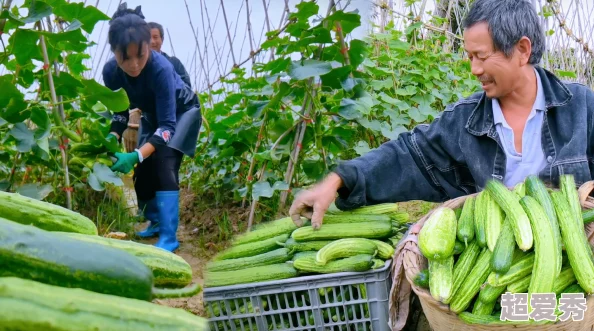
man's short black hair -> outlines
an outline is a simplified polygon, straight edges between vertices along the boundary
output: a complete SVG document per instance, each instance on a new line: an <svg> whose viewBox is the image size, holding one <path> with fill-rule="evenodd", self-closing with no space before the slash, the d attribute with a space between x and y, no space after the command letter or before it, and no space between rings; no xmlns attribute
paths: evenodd
<svg viewBox="0 0 594 331"><path fill-rule="evenodd" d="M118 50L122 52L124 59L127 59L127 49L128 45L134 43L139 46L139 53L144 43L150 43L150 30L147 23L145 21L139 5L135 10L127 9L126 3L123 3L114 14L109 24L108 41L111 47L112 53Z"/></svg>
<svg viewBox="0 0 594 331"><path fill-rule="evenodd" d="M150 29L158 29L159 32L161 37L162 41L164 41L164 30L162 25L158 23L154 22L149 22L148 24Z"/></svg>
<svg viewBox="0 0 594 331"><path fill-rule="evenodd" d="M503 52L507 57L511 57L513 49L520 39L524 36L531 40L532 52L528 62L533 65L539 64L545 50L545 35L535 8L531 2L526 0L475 0L468 12L462 23L464 29L469 28L479 23L486 22L489 28L490 34L493 40L495 50Z"/></svg>

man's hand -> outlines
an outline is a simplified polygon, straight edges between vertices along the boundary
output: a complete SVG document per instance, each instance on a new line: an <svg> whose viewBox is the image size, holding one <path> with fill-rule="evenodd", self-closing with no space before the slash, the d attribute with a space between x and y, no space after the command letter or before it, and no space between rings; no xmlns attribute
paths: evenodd
<svg viewBox="0 0 594 331"><path fill-rule="evenodd" d="M299 227L303 225L301 218L301 216L311 219L312 227L315 229L319 229L322 224L324 214L335 199L337 191L342 185L342 180L337 174L332 173L325 179L310 190L303 191L297 196L292 205L289 212L294 223Z"/></svg>
<svg viewBox="0 0 594 331"><path fill-rule="evenodd" d="M128 153L115 153L115 157L117 158L117 162L110 168L113 172L114 171L126 174L130 172L139 161L139 157L136 151Z"/></svg>

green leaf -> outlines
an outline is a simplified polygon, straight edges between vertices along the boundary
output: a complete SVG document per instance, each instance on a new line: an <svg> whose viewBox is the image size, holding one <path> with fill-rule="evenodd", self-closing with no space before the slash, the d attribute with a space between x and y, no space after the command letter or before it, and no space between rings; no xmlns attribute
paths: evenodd
<svg viewBox="0 0 594 331"><path fill-rule="evenodd" d="M577 74L576 76L575 72L570 71L556 70L557 74L561 77L576 78L577 78Z"/></svg>
<svg viewBox="0 0 594 331"><path fill-rule="evenodd" d="M389 46L393 49L399 50L401 51L405 51L409 50L411 45L409 43L396 39L389 41Z"/></svg>
<svg viewBox="0 0 594 331"><path fill-rule="evenodd" d="M16 189L16 193L20 194L27 197L38 200L43 200L53 191L53 187L49 184L41 185L33 183L29 183L21 186Z"/></svg>
<svg viewBox="0 0 594 331"><path fill-rule="evenodd" d="M101 183L110 183L117 186L123 186L123 182L120 177L119 177L108 167L104 164L97 162L93 166L93 173Z"/></svg>
<svg viewBox="0 0 594 331"><path fill-rule="evenodd" d="M380 121L376 120L372 120L370 121L366 118L362 117L357 120L362 126L370 130L378 132L381 130L381 125Z"/></svg>
<svg viewBox="0 0 594 331"><path fill-rule="evenodd" d="M341 23L343 34L350 34L353 30L361 25L361 17L357 11L349 12L348 13L341 10L335 12L326 18L327 21L332 22L338 21Z"/></svg>
<svg viewBox="0 0 594 331"><path fill-rule="evenodd" d="M422 123L426 121L428 118L428 116L421 113L417 107L413 107L409 109L408 114L412 120L413 118L413 120L418 123Z"/></svg>
<svg viewBox="0 0 594 331"><path fill-rule="evenodd" d="M311 35L303 37L302 35L297 44L300 47L306 47L312 44L328 44L333 42L331 35L329 30L323 27L317 27L311 30Z"/></svg>
<svg viewBox="0 0 594 331"><path fill-rule="evenodd" d="M302 65L300 61L292 62L292 63L289 69L289 74L293 79L301 80L309 78L326 74L332 70L332 67L330 63L314 60L305 60Z"/></svg>
<svg viewBox="0 0 594 331"><path fill-rule="evenodd" d="M260 197L265 197L270 198L273 196L274 192L273 188L270 186L269 182L265 181L261 181L263 182L258 182L253 185L252 190L252 199L258 202Z"/></svg>
<svg viewBox="0 0 594 331"><path fill-rule="evenodd" d="M113 91L92 79L88 80L84 79L81 81L84 86L82 92L85 98L85 103L90 110L98 101L102 103L110 110L114 112L119 112L127 110L130 104L128 97L124 89L120 89Z"/></svg>
<svg viewBox="0 0 594 331"><path fill-rule="evenodd" d="M355 39L350 42L350 47L348 51L349 56L352 68L356 68L363 62L367 55L369 50L368 49L367 44L363 41Z"/></svg>
<svg viewBox="0 0 594 331"><path fill-rule="evenodd" d="M342 99L339 107L338 108L338 114L344 118L348 120L354 120L360 117L361 117L360 107L354 100L347 98L343 98L345 99Z"/></svg>
<svg viewBox="0 0 594 331"><path fill-rule="evenodd" d="M392 126L391 126L387 123L382 123L381 130L382 135L386 138L390 139L391 140L397 140L400 134L407 131L405 127L400 125Z"/></svg>
<svg viewBox="0 0 594 331"><path fill-rule="evenodd" d="M39 140L47 138L49 136L51 129L51 123L50 118L45 108L39 107L34 107L31 111L31 117L32 122L36 124L37 128L35 131L34 136L35 140Z"/></svg>
<svg viewBox="0 0 594 331"><path fill-rule="evenodd" d="M54 82L57 95L61 95L68 98L76 98L79 94L78 89L85 87L80 81L72 76L66 72L60 72L60 76L54 75Z"/></svg>
<svg viewBox="0 0 594 331"><path fill-rule="evenodd" d="M355 152L360 156L362 156L372 150L367 142L362 140L361 142L360 140L354 148Z"/></svg>
<svg viewBox="0 0 594 331"><path fill-rule="evenodd" d="M250 101L248 104L247 110L246 110L248 115L255 119L259 118L262 114L263 109L271 102L268 100L265 101Z"/></svg>
<svg viewBox="0 0 594 331"><path fill-rule="evenodd" d="M30 63L32 59L43 61L42 55L40 49L37 45L39 40L39 36L36 32L29 30L23 29L19 29L13 33L9 40L10 45L12 45L12 53L15 57L18 64L23 65Z"/></svg>
<svg viewBox="0 0 594 331"><path fill-rule="evenodd" d="M405 96L412 96L417 94L417 89L415 86L408 85L403 89L404 88L399 88L394 92L398 95Z"/></svg>
<svg viewBox="0 0 594 331"><path fill-rule="evenodd" d="M72 2L57 6L54 10L55 14L69 21L79 20L82 25L82 29L88 33L92 32L96 24L100 21L107 21L111 18L93 6L90 5L85 7L81 1L76 3Z"/></svg>
<svg viewBox="0 0 594 331"><path fill-rule="evenodd" d="M38 0L36 1L31 1L29 8L28 18L27 16L22 22L29 23L34 23L52 14L52 8L46 3Z"/></svg>
<svg viewBox="0 0 594 331"><path fill-rule="evenodd" d="M88 46L88 42L86 38L80 29L70 31L57 33L43 32L35 32L42 35L43 35L48 45L48 54L51 61L58 58L60 56L60 52L64 51L69 52L82 52L86 50Z"/></svg>
<svg viewBox="0 0 594 331"><path fill-rule="evenodd" d="M90 173L87 179L87 181L89 185L93 190L98 191L100 192L105 190L105 186L103 184L94 173Z"/></svg>
<svg viewBox="0 0 594 331"><path fill-rule="evenodd" d="M289 186L286 182L282 181L277 181L273 184L272 188L273 190L284 191L289 190Z"/></svg>
<svg viewBox="0 0 594 331"><path fill-rule="evenodd" d="M23 123L16 123L10 131L10 135L14 137L18 141L16 146L18 151L22 153L26 153L31 151L32 147L36 145L35 137L33 132L27 128L27 126Z"/></svg>
<svg viewBox="0 0 594 331"><path fill-rule="evenodd" d="M331 71L324 75L320 76L322 82L322 86L327 87L334 89L339 89L343 87L342 82L348 79L349 75L352 70L352 66L344 66L342 67L335 68L331 70Z"/></svg>
<svg viewBox="0 0 594 331"><path fill-rule="evenodd" d="M47 160L49 156L50 151L49 150L49 139L46 137L39 139L36 140L36 145L38 150L42 152L40 157L45 160Z"/></svg>
<svg viewBox="0 0 594 331"><path fill-rule="evenodd" d="M298 3L295 7L297 8L297 12L294 12L289 15L289 19L294 18L298 19L300 21L304 21L308 19L312 16L317 14L319 11L319 6L313 1L305 1Z"/></svg>
<svg viewBox="0 0 594 331"><path fill-rule="evenodd" d="M6 24L3 32L6 33L11 30L24 25L27 24L20 19L14 14L7 10L4 10L0 15L0 19L8 20Z"/></svg>
<svg viewBox="0 0 594 331"><path fill-rule="evenodd" d="M66 64L68 67L71 73L75 75L80 75L86 71L91 70L83 64L83 60L90 59L90 55L89 55L85 53L71 53L66 56Z"/></svg>

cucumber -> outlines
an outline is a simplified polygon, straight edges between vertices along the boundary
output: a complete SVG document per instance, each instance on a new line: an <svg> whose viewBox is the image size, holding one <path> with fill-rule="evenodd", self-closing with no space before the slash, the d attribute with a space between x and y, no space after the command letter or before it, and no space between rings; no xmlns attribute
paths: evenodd
<svg viewBox="0 0 594 331"><path fill-rule="evenodd" d="M502 274L506 273L511 267L515 249L516 247L516 243L511 223L507 217L505 217L502 229L494 249L491 263L494 271L497 273Z"/></svg>
<svg viewBox="0 0 594 331"><path fill-rule="evenodd" d="M225 271L216 271L212 272L206 271L204 274L204 287L216 287L250 283L285 279L295 277L297 276L297 270L288 262L269 265L250 267L239 270Z"/></svg>
<svg viewBox="0 0 594 331"><path fill-rule="evenodd" d="M429 260L441 260L446 259L453 255L455 246L457 226L457 220L455 216L455 212L450 208L444 207L439 207L428 217L419 233L418 240L419 248L422 254Z"/></svg>
<svg viewBox="0 0 594 331"><path fill-rule="evenodd" d="M459 314L467 309L473 299L479 291L481 286L487 278L492 270L490 263L492 252L487 248L484 247L478 258L474 267L467 276L458 290L454 295L450 302L450 310L458 314Z"/></svg>
<svg viewBox="0 0 594 331"><path fill-rule="evenodd" d="M453 284L453 276L454 258L453 255L443 260L429 260L429 288L432 296L436 301L442 302L451 297Z"/></svg>
<svg viewBox="0 0 594 331"><path fill-rule="evenodd" d="M474 217L475 197L471 197L473 196L467 198L463 205L461 214L458 220L457 234L457 238L460 242L464 243L464 247L466 247L470 241L474 240L475 233L474 224Z"/></svg>
<svg viewBox="0 0 594 331"><path fill-rule="evenodd" d="M17 277L32 280L51 285L73 288L80 288L100 293L115 295L142 300L180 296L191 296L197 293L200 289L198 285L176 290L169 290L152 288L154 279L152 270L134 256L122 250L95 243L73 239L56 233L42 230L34 227L0 219L0 273L0 277Z"/></svg>
<svg viewBox="0 0 594 331"><path fill-rule="evenodd" d="M328 244L332 242L332 240L311 241L299 242L293 238L289 238L285 243L279 242L278 241L278 245L286 248L290 251L296 253L296 252L313 251L317 251Z"/></svg>
<svg viewBox="0 0 594 331"><path fill-rule="evenodd" d="M232 241L232 246L237 246L249 243L261 241L279 236L285 234L290 235L297 227L290 216L264 223L259 224L256 226L249 232L236 236Z"/></svg>
<svg viewBox="0 0 594 331"><path fill-rule="evenodd" d="M149 302L112 295L102 294L78 288L68 288L46 284L16 277L0 277L0 324L3 330L19 330L23 331L56 330L70 331L81 330L186 330L205 331L209 329L208 320L190 313L182 309L174 308Z"/></svg>
<svg viewBox="0 0 594 331"><path fill-rule="evenodd" d="M526 251L533 247L533 236L530 221L520 204L517 195L507 189L502 182L495 180L489 180L486 185L486 189L490 195L504 212L510 221L513 229L517 245L521 250Z"/></svg>
<svg viewBox="0 0 594 331"><path fill-rule="evenodd" d="M88 218L78 213L63 207L42 201L23 196L17 193L12 193L0 191L0 217L8 220L26 225L32 225L44 230L51 231L74 232L93 235L97 235L98 231L96 225Z"/></svg>
<svg viewBox="0 0 594 331"><path fill-rule="evenodd" d="M272 251L257 255L248 257L215 261L211 261L207 263L206 268L207 272L222 271L229 271L236 270L240 271L246 268L251 267L261 266L282 263L291 259L293 255L291 253L287 248L279 248Z"/></svg>
<svg viewBox="0 0 594 331"><path fill-rule="evenodd" d="M357 255L352 257L331 261L323 266L316 264L316 257L302 257L293 261L293 265L298 271L309 273L319 273L323 274L343 272L361 272L370 270L374 264L372 255Z"/></svg>
<svg viewBox="0 0 594 331"><path fill-rule="evenodd" d="M137 257L138 259L152 270L154 278L154 285L158 287L171 288L180 288L189 285L192 281L192 270L190 265L181 257L168 251L149 245L126 240L121 240L97 236L86 235L77 233L72 233L60 232L59 234L75 239L99 244L125 251Z"/></svg>
<svg viewBox="0 0 594 331"><path fill-rule="evenodd" d="M325 265L330 261L362 254L375 256L377 253L377 244L368 239L362 238L346 238L333 241L318 251L316 257L316 262L320 265Z"/></svg>
<svg viewBox="0 0 594 331"><path fill-rule="evenodd" d="M260 241L239 245L234 245L220 252L215 256L213 260L216 261L241 258L253 256L269 252L276 249L280 247L279 244L280 243L286 242L288 238L288 234L283 234L278 236L267 239Z"/></svg>
<svg viewBox="0 0 594 331"><path fill-rule="evenodd" d="M336 240L346 238L386 239L392 235L392 225L390 220L386 222L367 222L336 224L325 224L315 231L312 226L307 226L299 228L292 232L291 237L298 241Z"/></svg>

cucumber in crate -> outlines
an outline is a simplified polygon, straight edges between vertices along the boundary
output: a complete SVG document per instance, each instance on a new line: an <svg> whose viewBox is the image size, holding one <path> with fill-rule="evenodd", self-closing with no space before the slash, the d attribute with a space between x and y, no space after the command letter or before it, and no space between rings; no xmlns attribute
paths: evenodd
<svg viewBox="0 0 594 331"><path fill-rule="evenodd" d="M390 267L396 245L408 229L409 214L398 210L397 204L387 203L342 212L331 208L324 217L323 224L319 230L313 231L309 222L298 228L288 216L258 225L252 231L236 236L227 248L217 254L206 266L204 273L204 303L213 330L229 329L233 326L240 330L266 330L270 329L309 330L321 325L335 328L370 329L375 324L374 329L387 330L388 295L391 286ZM367 293L374 293L368 298Z"/></svg>

